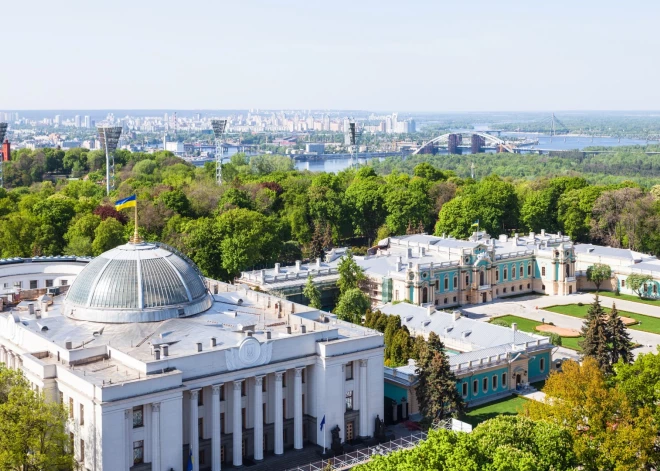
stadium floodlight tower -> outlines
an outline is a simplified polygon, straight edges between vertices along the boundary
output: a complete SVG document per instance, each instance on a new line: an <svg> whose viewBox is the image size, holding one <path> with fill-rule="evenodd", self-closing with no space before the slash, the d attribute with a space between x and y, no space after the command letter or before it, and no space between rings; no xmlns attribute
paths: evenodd
<svg viewBox="0 0 660 471"><path fill-rule="evenodd" d="M4 178L3 171L4 165L4 161L7 157L0 152L0 188L3 188L4 183L3 176ZM7 130L8 124L5 122L0 122L0 144L4 142L5 137Z"/></svg>
<svg viewBox="0 0 660 471"><path fill-rule="evenodd" d="M227 124L227 119L215 119L211 121L211 122L215 138L216 154L216 183L220 186L222 183L222 149L223 137L225 133Z"/></svg>
<svg viewBox="0 0 660 471"><path fill-rule="evenodd" d="M349 141L352 148L351 153L350 163L349 167L352 168L358 165L358 150L359 152L358 140L363 132L357 128L356 122L352 121L349 124Z"/></svg>
<svg viewBox="0 0 660 471"><path fill-rule="evenodd" d="M114 153L118 145L122 130L122 126L101 126L97 128L99 135L101 148L105 150L106 160L106 194L109 195L110 191L114 189L115 171Z"/></svg>

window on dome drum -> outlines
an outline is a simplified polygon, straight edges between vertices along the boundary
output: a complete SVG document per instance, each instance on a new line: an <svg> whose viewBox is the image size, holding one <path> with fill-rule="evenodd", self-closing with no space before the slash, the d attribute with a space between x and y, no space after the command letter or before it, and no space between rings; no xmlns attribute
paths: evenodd
<svg viewBox="0 0 660 471"><path fill-rule="evenodd" d="M74 434L75 433L71 432L69 434L69 450L71 454L74 454L74 447L75 439Z"/></svg>
<svg viewBox="0 0 660 471"><path fill-rule="evenodd" d="M145 426L144 425L144 406L138 406L133 408L133 428L137 428Z"/></svg>
<svg viewBox="0 0 660 471"><path fill-rule="evenodd" d="M507 375L506 373L502 373L502 386L505 387L507 386Z"/></svg>
<svg viewBox="0 0 660 471"><path fill-rule="evenodd" d="M144 440L141 440L133 442L133 461L134 465L136 464L140 464L144 462Z"/></svg>
<svg viewBox="0 0 660 471"><path fill-rule="evenodd" d="M467 382L463 382L462 385L462 396L465 397L468 395L468 386Z"/></svg>
<svg viewBox="0 0 660 471"><path fill-rule="evenodd" d="M346 397L345 395L346 403L346 411L352 411L353 409L353 391L351 390L346 392Z"/></svg>
<svg viewBox="0 0 660 471"><path fill-rule="evenodd" d="M353 362L350 362L345 365L345 379L348 380L352 380L353 378Z"/></svg>
<svg viewBox="0 0 660 471"><path fill-rule="evenodd" d="M498 385L498 377L499 376L496 375L492 376L492 389L495 390L497 389Z"/></svg>
<svg viewBox="0 0 660 471"><path fill-rule="evenodd" d="M488 378L483 378L482 383L482 389L484 393L488 391Z"/></svg>
<svg viewBox="0 0 660 471"><path fill-rule="evenodd" d="M59 403L62 405L64 405L64 397L62 392L59 392Z"/></svg>
<svg viewBox="0 0 660 471"><path fill-rule="evenodd" d="M505 288L507 287L503 288L503 293L507 293L507 288Z"/></svg>
<svg viewBox="0 0 660 471"><path fill-rule="evenodd" d="M527 289L530 289L531 286L528 282L527 287Z"/></svg>
<svg viewBox="0 0 660 471"><path fill-rule="evenodd" d="M478 380L474 380L473 383L473 395L479 394L478 393Z"/></svg>

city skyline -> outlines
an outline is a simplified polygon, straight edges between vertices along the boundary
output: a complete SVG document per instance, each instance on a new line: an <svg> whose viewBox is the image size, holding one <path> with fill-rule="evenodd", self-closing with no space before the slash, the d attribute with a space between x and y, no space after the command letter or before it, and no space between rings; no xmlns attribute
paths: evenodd
<svg viewBox="0 0 660 471"><path fill-rule="evenodd" d="M155 109L159 110L270 109L298 109L407 110L419 112L521 111L556 110L660 110L660 95L652 81L659 68L648 60L660 44L651 22L660 12L660 5L643 2L622 3L585 1L577 5L562 1L547 5L532 5L517 1L441 5L434 2L339 2L331 5L294 2L238 4L194 1L183 9L172 1L104 4L82 4L67 8L38 0L5 5L6 37L20 38L20 47L9 47L6 58L13 72L2 79L0 106L4 109Z"/></svg>

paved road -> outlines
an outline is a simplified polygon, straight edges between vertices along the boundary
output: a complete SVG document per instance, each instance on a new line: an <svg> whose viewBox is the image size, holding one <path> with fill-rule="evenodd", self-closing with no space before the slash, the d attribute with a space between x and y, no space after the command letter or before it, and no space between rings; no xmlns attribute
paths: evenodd
<svg viewBox="0 0 660 471"><path fill-rule="evenodd" d="M542 318L546 323L552 322L557 326L578 330L582 328L583 319L559 314L544 310L541 308L556 305L574 304L580 302L587 304L593 303L594 295L590 293L579 293L574 295L564 296L533 296L498 300L489 303L472 306L462 309L469 317L487 321L493 318L509 314L541 322ZM600 297L603 306L610 307L614 301L620 309L660 318L660 307L612 298ZM656 348L660 343L660 335L629 329L628 330L633 340L643 346L635 350L635 354L653 352L657 352ZM577 356L575 352L569 349L561 348L554 357L566 357L573 358Z"/></svg>

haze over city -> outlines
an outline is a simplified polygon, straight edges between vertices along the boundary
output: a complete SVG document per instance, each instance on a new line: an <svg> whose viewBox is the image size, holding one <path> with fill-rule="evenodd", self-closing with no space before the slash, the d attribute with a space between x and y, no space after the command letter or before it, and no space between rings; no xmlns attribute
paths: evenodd
<svg viewBox="0 0 660 471"><path fill-rule="evenodd" d="M660 45L654 22L660 15L659 2L641 1L526 2L509 0L500 2L368 1L307 2L297 1L266 2L156 1L68 2L64 5L44 0L5 2L2 8L4 38L11 38L3 50L9 72L0 79L0 106L4 109L352 109L417 111L578 110L660 110L660 93L655 85L659 65L653 60Z"/></svg>

